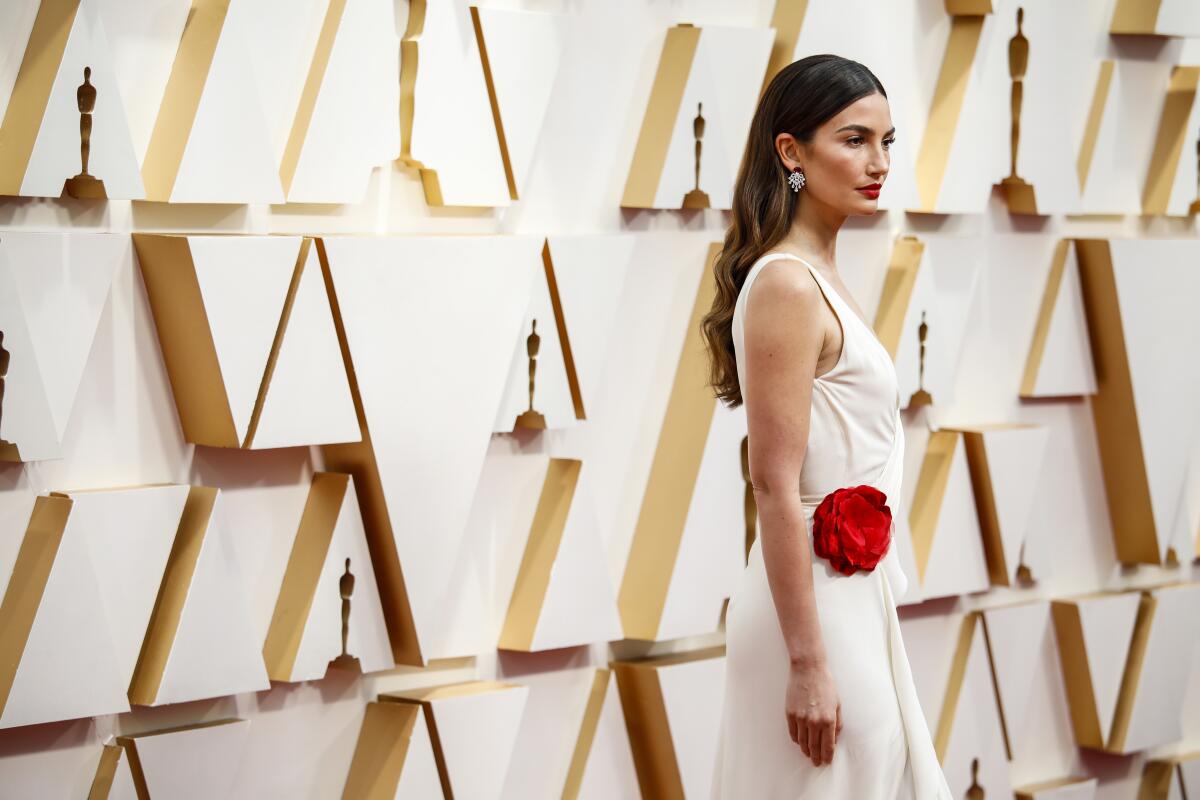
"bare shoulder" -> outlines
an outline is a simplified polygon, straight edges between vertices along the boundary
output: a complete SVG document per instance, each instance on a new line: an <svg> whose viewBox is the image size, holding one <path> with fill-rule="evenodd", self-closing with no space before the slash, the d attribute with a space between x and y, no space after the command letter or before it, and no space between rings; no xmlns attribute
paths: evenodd
<svg viewBox="0 0 1200 800"><path fill-rule="evenodd" d="M753 320L753 325L747 325L747 336L753 328L755 337L804 333L821 336L821 326L813 322L819 318L819 309L823 302L822 292L807 267L801 263L790 260L778 259L762 266L746 299L747 320Z"/></svg>

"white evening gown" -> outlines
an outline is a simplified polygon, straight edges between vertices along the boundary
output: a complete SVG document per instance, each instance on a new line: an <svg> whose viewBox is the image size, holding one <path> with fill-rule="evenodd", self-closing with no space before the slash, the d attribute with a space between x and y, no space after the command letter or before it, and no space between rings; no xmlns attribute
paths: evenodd
<svg viewBox="0 0 1200 800"><path fill-rule="evenodd" d="M845 576L832 569L826 560L812 553L813 582L823 638L842 711L843 728L831 763L816 768L789 736L785 708L789 661L757 539L731 595L726 618L726 683L711 797L727 800L952 800L921 709L901 636L894 598L903 594L908 583L899 565L894 544L874 571ZM784 257L806 264L841 322L844 343L837 365L814 381L809 439L799 485L806 523L811 531L813 512L826 494L842 487L869 483L885 493L894 518L898 518L904 447L897 381L891 357L869 328L810 263L790 254L768 253L751 266L736 304L732 323L736 359L743 395L752 399L754 388L745 382L743 321L748 291L765 264Z"/></svg>

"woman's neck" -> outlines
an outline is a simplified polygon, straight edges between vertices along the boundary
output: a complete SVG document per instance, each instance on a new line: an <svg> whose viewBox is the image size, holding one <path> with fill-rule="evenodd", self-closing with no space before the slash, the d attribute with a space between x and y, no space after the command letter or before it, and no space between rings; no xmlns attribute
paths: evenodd
<svg viewBox="0 0 1200 800"><path fill-rule="evenodd" d="M844 214L837 213L813 200L802 197L788 233L778 245L782 248L788 250L832 271L836 271L836 253L837 235L846 218Z"/></svg>

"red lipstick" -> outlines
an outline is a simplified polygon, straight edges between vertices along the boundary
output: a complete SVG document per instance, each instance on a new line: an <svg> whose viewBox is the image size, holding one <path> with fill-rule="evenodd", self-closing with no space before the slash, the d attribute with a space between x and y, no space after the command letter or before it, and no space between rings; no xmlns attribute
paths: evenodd
<svg viewBox="0 0 1200 800"><path fill-rule="evenodd" d="M881 184L877 183L875 183L859 187L855 189L865 196L871 199L877 199L881 189Z"/></svg>

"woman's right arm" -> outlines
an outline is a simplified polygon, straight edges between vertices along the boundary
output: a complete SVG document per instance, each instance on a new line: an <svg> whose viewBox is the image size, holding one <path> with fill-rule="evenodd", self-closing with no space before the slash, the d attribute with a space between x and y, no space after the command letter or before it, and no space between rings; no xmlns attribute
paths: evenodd
<svg viewBox="0 0 1200 800"><path fill-rule="evenodd" d="M760 549L790 662L790 673L785 712L790 735L817 767L831 760L840 724L840 708L827 662L813 587L809 536L799 495L799 479L808 440L813 381L823 342L822 311L823 295L807 269L766 264L751 287L745 314L746 383L753 389L745 401L749 439L749 471L758 509Z"/></svg>

